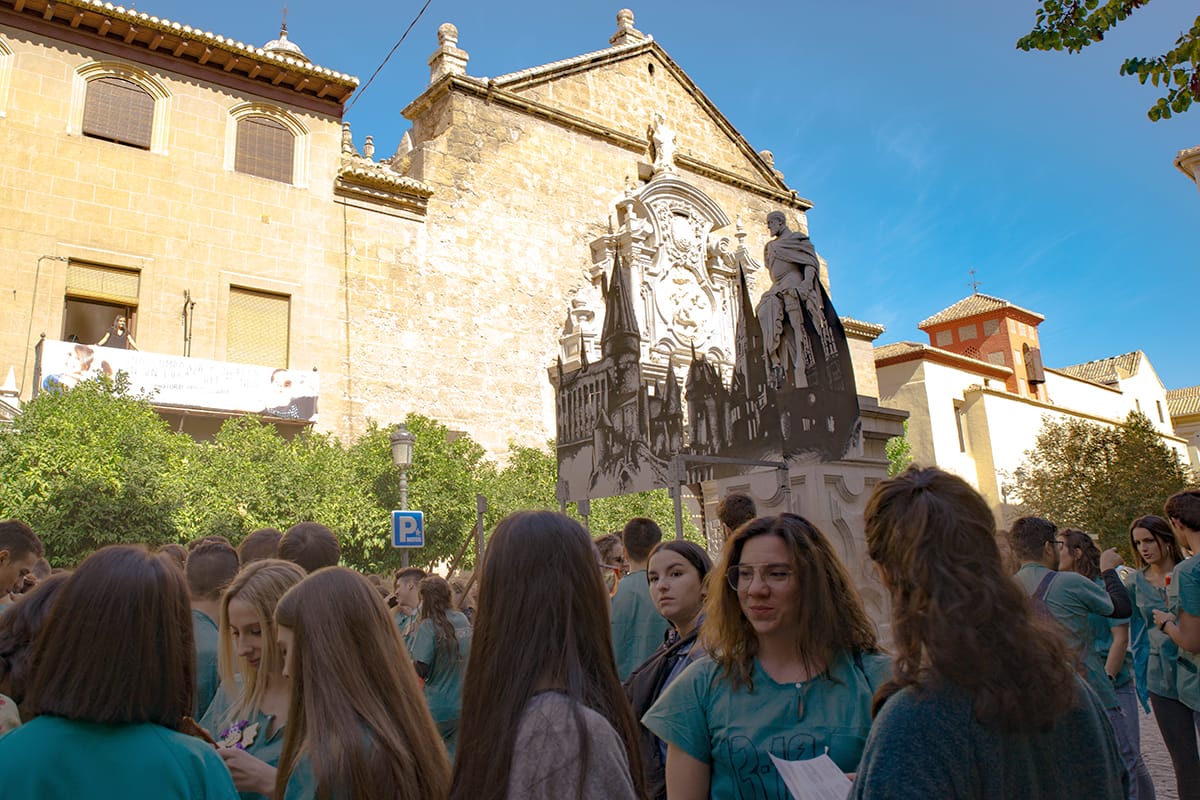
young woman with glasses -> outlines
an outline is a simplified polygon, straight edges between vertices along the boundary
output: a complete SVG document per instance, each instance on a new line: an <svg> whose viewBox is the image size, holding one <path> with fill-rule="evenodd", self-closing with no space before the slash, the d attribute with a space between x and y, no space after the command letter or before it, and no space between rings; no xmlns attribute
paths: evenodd
<svg viewBox="0 0 1200 800"><path fill-rule="evenodd" d="M1035 608L1026 591L1006 573L996 541L994 516L986 501L962 479L935 468L910 470L877 486L866 506L865 521L867 547L892 598L893 632L896 650L895 677L880 691L875 720L852 790L852 798L887 798L891 800L1045 798L1060 800L1114 800L1127 797L1128 779L1100 701L1073 670L1074 659L1053 619Z"/></svg>
<svg viewBox="0 0 1200 800"><path fill-rule="evenodd" d="M847 572L825 536L802 517L787 513L746 523L728 541L707 598L700 640L710 655L689 666L642 719L647 728L668 743L666 770L667 795L674 800L706 798L786 798L790 796L770 757L798 761L826 754L846 773L856 770L871 723L871 702L875 689L891 676L890 659L878 652L875 629Z"/></svg>

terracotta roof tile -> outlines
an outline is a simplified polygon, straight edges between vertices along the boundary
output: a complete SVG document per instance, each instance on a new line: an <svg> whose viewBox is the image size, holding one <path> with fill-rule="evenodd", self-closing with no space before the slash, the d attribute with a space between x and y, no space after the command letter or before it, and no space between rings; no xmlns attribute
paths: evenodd
<svg viewBox="0 0 1200 800"><path fill-rule="evenodd" d="M1184 388L1168 390L1166 394L1170 417L1176 417L1200 414L1200 386L1193 386Z"/></svg>
<svg viewBox="0 0 1200 800"><path fill-rule="evenodd" d="M1137 373L1144 355L1141 350L1075 365L1060 368L1059 371L1071 376L1098 383L1109 385L1114 384Z"/></svg>
<svg viewBox="0 0 1200 800"><path fill-rule="evenodd" d="M1015 305L1005 300L980 293L976 293L969 296L919 323L918 328L923 329L928 327L1001 309L1010 308L1032 316L1040 321L1045 319L1042 315Z"/></svg>

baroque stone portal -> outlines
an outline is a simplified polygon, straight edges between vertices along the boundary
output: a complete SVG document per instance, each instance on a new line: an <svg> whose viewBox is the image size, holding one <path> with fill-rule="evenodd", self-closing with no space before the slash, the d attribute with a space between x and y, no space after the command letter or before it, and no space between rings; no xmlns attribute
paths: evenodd
<svg viewBox="0 0 1200 800"><path fill-rule="evenodd" d="M597 498L670 485L678 476L671 467L679 455L711 455L757 460L815 462L841 459L856 441L860 429L856 390L844 331L819 278L819 261L807 236L788 230L783 213L773 212L767 220L773 239L766 244L764 256L772 282L754 309L750 278L763 267L751 257L740 221L732 238L718 233L731 224L722 210L700 190L665 169L639 190L629 189L617 204L618 229L592 243L593 262L584 285L572 301L561 340L562 351L552 378L557 388L557 435L560 487L565 499ZM751 467L689 465L689 482L748 472ZM677 370L687 364L683 388Z"/></svg>

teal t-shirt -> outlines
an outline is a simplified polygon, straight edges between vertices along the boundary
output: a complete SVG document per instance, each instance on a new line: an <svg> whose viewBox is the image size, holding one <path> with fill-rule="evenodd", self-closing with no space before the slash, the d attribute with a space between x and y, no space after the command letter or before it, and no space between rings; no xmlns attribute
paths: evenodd
<svg viewBox="0 0 1200 800"><path fill-rule="evenodd" d="M1176 566L1168 590L1168 607L1171 612L1177 614L1181 611L1200 618L1200 556L1193 556ZM1195 711L1200 711L1200 655L1178 648L1176 683L1178 700Z"/></svg>
<svg viewBox="0 0 1200 800"><path fill-rule="evenodd" d="M237 800L238 796L227 768L213 747L202 740L150 723L110 725L68 720L52 716L41 716L0 738L0 769L4 798L68 798L80 800Z"/></svg>
<svg viewBox="0 0 1200 800"><path fill-rule="evenodd" d="M657 737L683 750L693 758L711 766L710 797L745 800L788 800L790 796L769 755L788 760L806 759L827 753L845 773L856 770L871 726L871 708L874 691L892 676L891 658L881 654L863 654L860 666L850 655L840 653L822 675L803 683L776 683L755 660L752 676L753 690L734 688L715 662L706 656L691 664L662 694L641 721Z"/></svg>
<svg viewBox="0 0 1200 800"><path fill-rule="evenodd" d="M317 792L317 785L307 756L299 758L289 778L285 788L285 800L315 800Z"/></svg>
<svg viewBox="0 0 1200 800"><path fill-rule="evenodd" d="M1130 625L1130 620L1106 617L1092 613L1089 617L1089 626L1092 632L1094 651L1101 664L1106 666L1109 651L1112 645L1113 637L1112 632L1113 628ZM1117 677L1110 682L1115 689L1123 688L1133 680L1131 654L1127 648ZM1098 578L1094 581L1103 589L1103 580Z"/></svg>
<svg viewBox="0 0 1200 800"><path fill-rule="evenodd" d="M1093 646L1093 633L1088 617L1093 614L1107 617L1113 610L1111 598L1102 586L1075 572L1058 571L1045 595L1045 603L1051 614L1065 630L1067 645L1080 655L1087 682L1098 695L1104 708L1114 709L1120 706L1116 693L1104 669L1104 663ZM1030 597L1035 593L1044 576L1052 571L1040 564L1028 563L1022 565L1015 577Z"/></svg>
<svg viewBox="0 0 1200 800"><path fill-rule="evenodd" d="M399 631L406 646L410 646L412 637L415 631L415 624L419 611L406 612L398 608L393 615Z"/></svg>
<svg viewBox="0 0 1200 800"><path fill-rule="evenodd" d="M650 597L647 576L644 569L628 574L620 581L611 605L611 621L612 639L618 673L622 682L661 646L670 624L656 609Z"/></svg>
<svg viewBox="0 0 1200 800"><path fill-rule="evenodd" d="M196 679L197 699L193 716L197 721L202 717L213 699L220 681L218 669L219 632L217 624L205 613L192 608L196 659Z"/></svg>
<svg viewBox="0 0 1200 800"><path fill-rule="evenodd" d="M447 611L447 618L454 627L458 646L452 659L447 652L437 650L434 625L429 619L421 621L414 631L409 644L410 654L413 660L425 663L430 668L425 681L424 691L429 709L450 754L453 757L461 705L462 684L469 653L471 638L471 625L466 616L459 611Z"/></svg>
<svg viewBox="0 0 1200 800"><path fill-rule="evenodd" d="M1133 578L1127 584L1135 614L1141 621L1147 648L1147 656L1145 668L1145 684L1148 691L1163 697L1178 700L1177 669L1178 648L1166 633L1159 630L1153 616L1153 610L1168 611L1167 590L1156 587L1147 579L1144 569L1133 573Z"/></svg>
<svg viewBox="0 0 1200 800"><path fill-rule="evenodd" d="M1020 734L1006 733L976 720L971 694L950 685L919 691L909 686L890 697L876 718L850 795L853 800L939 800L943 798L971 798L975 800L1013 800L1020 797L1062 800L1123 800L1128 794L1128 781L1106 714L1082 680L1076 680L1077 705L1059 717L1050 730Z"/></svg>
<svg viewBox="0 0 1200 800"><path fill-rule="evenodd" d="M232 703L222 684L218 690L205 715L198 723L219 743L225 746L222 740L237 741L231 746L237 746L269 765L277 767L281 758L285 727L281 725L271 732L274 715L265 714L259 711L248 714L237 720L226 719ZM239 795L244 800L271 800L266 796L255 793L243 792Z"/></svg>

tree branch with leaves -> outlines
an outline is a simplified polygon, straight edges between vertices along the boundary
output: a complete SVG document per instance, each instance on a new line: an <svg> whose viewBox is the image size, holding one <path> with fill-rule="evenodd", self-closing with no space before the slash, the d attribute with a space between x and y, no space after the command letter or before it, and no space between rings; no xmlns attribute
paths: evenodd
<svg viewBox="0 0 1200 800"><path fill-rule="evenodd" d="M1030 50L1081 52L1084 47L1103 40L1105 35L1150 0L1110 0L1104 4L1096 0L1040 0L1034 30L1017 41L1017 48L1026 51ZM1165 92L1147 112L1152 122L1186 112L1200 94L1200 15L1188 31L1182 31L1173 48L1162 54L1151 58L1138 57L1126 58L1120 69L1120 75L1137 76L1142 85L1148 81Z"/></svg>

